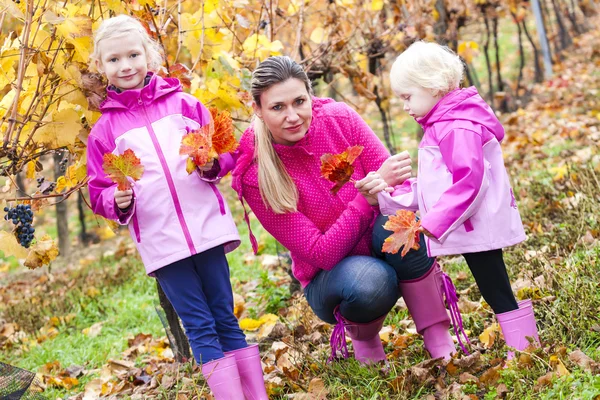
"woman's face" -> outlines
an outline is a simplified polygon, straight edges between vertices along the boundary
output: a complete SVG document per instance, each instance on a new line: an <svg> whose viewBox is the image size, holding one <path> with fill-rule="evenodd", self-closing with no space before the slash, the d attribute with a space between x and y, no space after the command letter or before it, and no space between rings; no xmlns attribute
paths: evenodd
<svg viewBox="0 0 600 400"><path fill-rule="evenodd" d="M303 81L295 78L291 78L287 80L272 86L261 94L260 98L261 106L252 104L256 115L262 119L271 133L275 143L291 146L300 140L306 135L312 119L312 109L311 98L307 90Z"/></svg>

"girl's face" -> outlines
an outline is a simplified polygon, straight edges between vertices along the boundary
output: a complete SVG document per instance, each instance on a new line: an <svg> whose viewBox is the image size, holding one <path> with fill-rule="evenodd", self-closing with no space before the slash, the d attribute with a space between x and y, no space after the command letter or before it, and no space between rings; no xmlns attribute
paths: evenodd
<svg viewBox="0 0 600 400"><path fill-rule="evenodd" d="M404 111L408 112L413 118L419 118L425 116L437 103L441 99L442 95L433 95L431 89L427 89L419 86L412 85L408 85L403 88L401 92L397 93L400 98L404 101Z"/></svg>
<svg viewBox="0 0 600 400"><path fill-rule="evenodd" d="M312 120L312 109L311 98L307 90L303 81L295 78L291 78L287 80L272 86L261 94L260 99L261 107L254 103L253 106L256 115L262 119L271 133L275 143L289 146L293 145L305 136Z"/></svg>
<svg viewBox="0 0 600 400"><path fill-rule="evenodd" d="M98 44L99 48L100 60L96 62L98 70L106 75L109 83L122 90L138 89L144 87L144 80L148 71L146 53L141 38L137 35L125 35L101 40Z"/></svg>

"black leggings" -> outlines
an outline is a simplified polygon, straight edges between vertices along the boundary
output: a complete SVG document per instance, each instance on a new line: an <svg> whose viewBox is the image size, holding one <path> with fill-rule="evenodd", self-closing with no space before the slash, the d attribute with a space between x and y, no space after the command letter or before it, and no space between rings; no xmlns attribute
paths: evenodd
<svg viewBox="0 0 600 400"><path fill-rule="evenodd" d="M498 314L518 309L518 305L513 294L503 257L501 249L487 251L474 253L467 253L463 255L473 275L483 297L497 315Z"/></svg>

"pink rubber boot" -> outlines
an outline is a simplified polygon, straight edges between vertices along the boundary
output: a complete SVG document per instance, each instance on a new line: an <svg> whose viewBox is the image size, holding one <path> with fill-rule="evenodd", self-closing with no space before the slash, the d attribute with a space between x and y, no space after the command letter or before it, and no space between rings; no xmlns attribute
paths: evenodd
<svg viewBox="0 0 600 400"><path fill-rule="evenodd" d="M540 342L531 300L518 301L519 309L499 314L496 315L505 339L506 345L519 351L524 350L531 345L527 337L531 337L534 341L534 345L540 346ZM506 353L508 362L514 358L514 351L510 350Z"/></svg>
<svg viewBox="0 0 600 400"><path fill-rule="evenodd" d="M348 358L348 352L345 340L345 333L347 332L352 341L355 358L360 362L364 364L372 364L386 360L386 356L383 347L379 334L384 322L386 315L367 323L358 323L347 320L341 314L338 306L334 311L334 316L338 322L335 327L332 333L330 343L332 351L329 361L333 360L336 356L338 349L342 352L344 358Z"/></svg>
<svg viewBox="0 0 600 400"><path fill-rule="evenodd" d="M235 357L244 395L247 400L268 400L268 396L266 392L260 355L258 345L254 344L244 348L224 353L227 355L232 355Z"/></svg>
<svg viewBox="0 0 600 400"><path fill-rule="evenodd" d="M459 336L460 330L468 342L462 326L462 320L458 311L456 293L453 285L449 277L443 273L437 262L434 262L430 270L423 276L414 280L400 281L400 290L409 311L415 323L418 332L423 335L424 344L432 358L440 358L449 359L456 351L454 343L448 329L450 325L450 320L444 302L444 293L450 306L456 334L463 351L467 352Z"/></svg>
<svg viewBox="0 0 600 400"><path fill-rule="evenodd" d="M240 377L236 362L236 358L232 354L224 357L207 363L202 366L202 373L216 400L244 400L244 394L242 388Z"/></svg>

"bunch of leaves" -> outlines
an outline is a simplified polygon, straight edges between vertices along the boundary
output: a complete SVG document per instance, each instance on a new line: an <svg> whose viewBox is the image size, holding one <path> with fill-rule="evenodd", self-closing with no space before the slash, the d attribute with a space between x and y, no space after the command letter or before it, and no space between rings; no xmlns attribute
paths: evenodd
<svg viewBox="0 0 600 400"><path fill-rule="evenodd" d="M131 184L128 178L130 178L135 181L139 180L143 174L144 168L140 160L131 149L127 149L121 155L117 155L110 153L106 153L103 157L103 170L112 181L118 185L117 188L121 191L131 188Z"/></svg>
<svg viewBox="0 0 600 400"><path fill-rule="evenodd" d="M353 165L354 161L359 157L362 152L364 147L359 145L349 147L343 152L339 154L332 154L326 153L321 156L321 176L335 184L331 190L332 195L337 193L343 185L350 181L355 169Z"/></svg>
<svg viewBox="0 0 600 400"><path fill-rule="evenodd" d="M203 167L208 163L215 160L219 155L234 151L238 146L234 133L233 124L231 114L227 111L219 112L216 107L210 107L211 118L209 124L202 126L199 130L194 130L186 134L182 138L179 154L188 156L186 167L186 171L190 174L198 167Z"/></svg>
<svg viewBox="0 0 600 400"><path fill-rule="evenodd" d="M406 210L398 210L395 215L390 216L387 222L383 225L384 229L394 232L387 238L386 238L382 247L382 251L387 253L396 254L402 248L401 256L404 257L410 249L419 250L419 235L420 221L416 220L416 216L413 212Z"/></svg>

